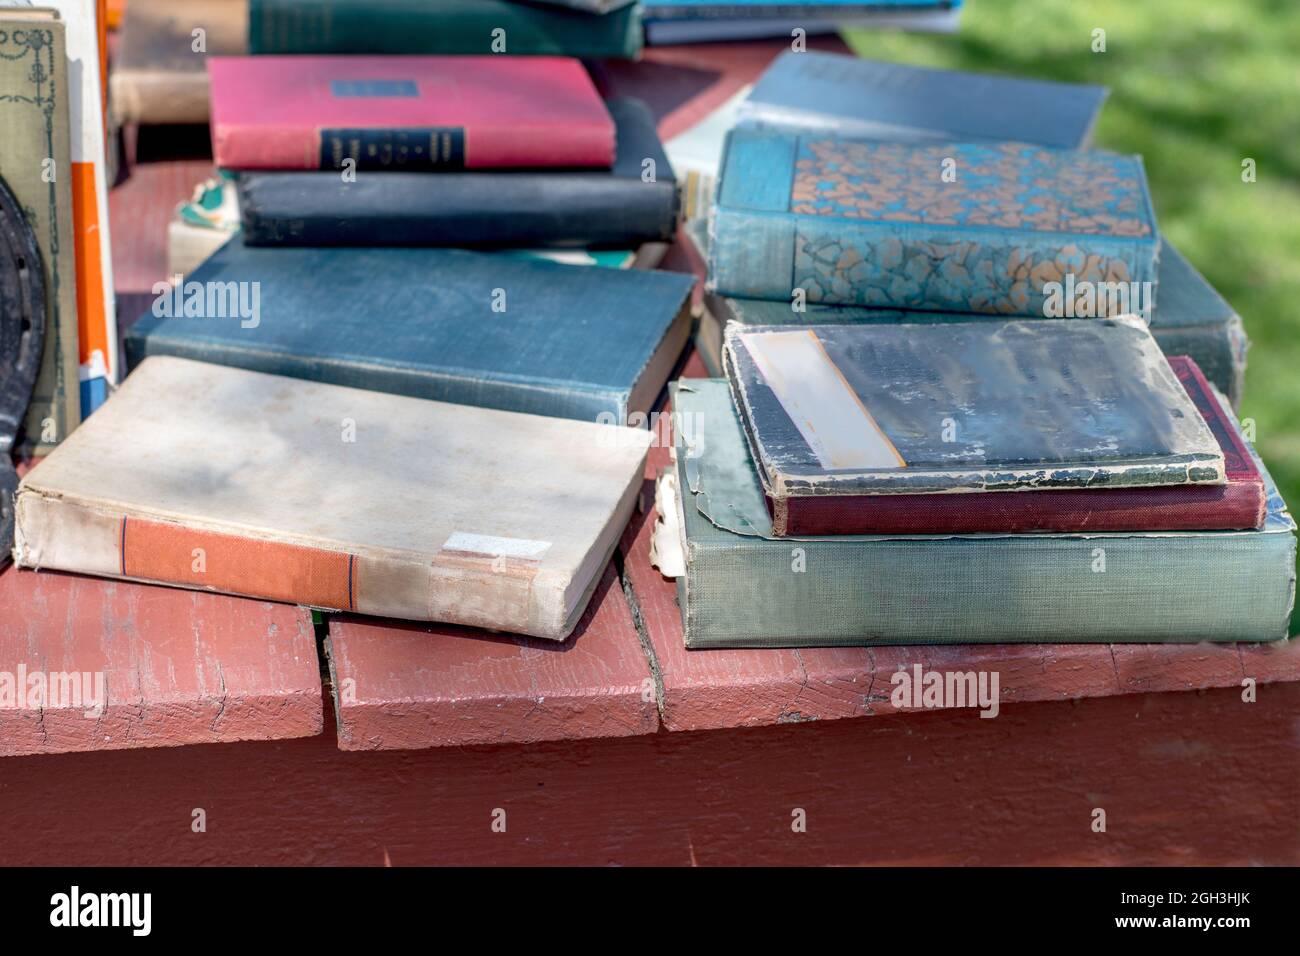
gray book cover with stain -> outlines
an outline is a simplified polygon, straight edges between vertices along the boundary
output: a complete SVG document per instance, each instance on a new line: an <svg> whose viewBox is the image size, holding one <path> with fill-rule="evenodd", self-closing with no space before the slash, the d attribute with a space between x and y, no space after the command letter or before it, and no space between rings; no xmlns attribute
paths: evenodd
<svg viewBox="0 0 1300 956"><path fill-rule="evenodd" d="M1223 483L1223 454L1141 319L1128 317L1072 322L1019 321L873 325L729 326L724 347L726 372L764 484L774 496L789 495L967 492Z"/></svg>

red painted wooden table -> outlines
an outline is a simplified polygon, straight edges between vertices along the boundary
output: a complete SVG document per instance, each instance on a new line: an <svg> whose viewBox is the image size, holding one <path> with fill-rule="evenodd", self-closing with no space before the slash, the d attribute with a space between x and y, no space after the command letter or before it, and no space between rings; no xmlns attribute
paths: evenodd
<svg viewBox="0 0 1300 956"><path fill-rule="evenodd" d="M0 692L4 675L103 674L103 707L22 700L0 709L0 864L847 863L1300 863L1300 645L949 646L686 652L674 589L648 562L650 481L642 504L575 635L561 645L458 628L335 616L316 626L303 609L218 595L8 568L0 574ZM603 78L609 89L650 98L666 136L686 127L754 76L778 47L738 43L722 47L653 50L639 67L613 66ZM188 161L139 163L112 197L115 263L125 320L147 305L151 283L165 278L165 222L210 165ZM1002 704L995 720L966 709L898 711L889 701L891 673L918 664L927 670L998 672ZM667 462L664 443L652 450L647 479ZM677 249L672 267L692 268ZM683 374L704 373L696 358Z"/></svg>

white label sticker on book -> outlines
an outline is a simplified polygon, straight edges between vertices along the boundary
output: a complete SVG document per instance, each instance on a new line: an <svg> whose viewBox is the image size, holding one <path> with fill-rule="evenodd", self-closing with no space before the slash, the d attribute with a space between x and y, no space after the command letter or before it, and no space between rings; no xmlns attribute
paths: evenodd
<svg viewBox="0 0 1300 956"><path fill-rule="evenodd" d="M825 470L907 467L906 463L829 356L813 330L794 331L744 333L739 337L767 383Z"/></svg>
<svg viewBox="0 0 1300 956"><path fill-rule="evenodd" d="M533 561L540 561L553 545L549 542L506 537L455 532L447 540L442 547L442 551L452 551L483 555L495 558L502 557Z"/></svg>

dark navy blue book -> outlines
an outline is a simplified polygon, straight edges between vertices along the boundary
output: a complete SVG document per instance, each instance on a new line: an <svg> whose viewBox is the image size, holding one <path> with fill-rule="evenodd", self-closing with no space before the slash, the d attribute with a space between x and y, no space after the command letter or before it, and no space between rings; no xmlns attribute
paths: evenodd
<svg viewBox="0 0 1300 956"><path fill-rule="evenodd" d="M171 355L293 377L448 402L580 420L620 422L653 408L689 338L691 275L572 266L514 256L456 250L413 248L333 249L268 249L244 246L236 236L173 290L165 290L125 334L126 354L132 369L150 355Z"/></svg>
<svg viewBox="0 0 1300 956"><path fill-rule="evenodd" d="M616 160L612 169L502 171L358 173L353 181L346 181L336 172L241 172L237 178L244 242L257 245L420 245L470 247L629 248L648 242L672 240L676 230L679 202L675 176L657 134L653 115L640 100L621 98L607 102L617 130Z"/></svg>

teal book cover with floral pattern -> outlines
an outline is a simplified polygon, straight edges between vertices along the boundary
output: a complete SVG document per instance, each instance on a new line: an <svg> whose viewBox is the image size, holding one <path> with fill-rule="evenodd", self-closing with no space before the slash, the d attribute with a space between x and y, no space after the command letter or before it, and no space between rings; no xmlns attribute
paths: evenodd
<svg viewBox="0 0 1300 956"><path fill-rule="evenodd" d="M743 129L733 131L728 141L712 230L710 288L725 295L890 308L1033 316L1090 317L1133 312L1148 316L1154 304L1160 242L1140 157L1086 150L1057 150L1020 143L915 145L853 141L824 135Z"/></svg>

